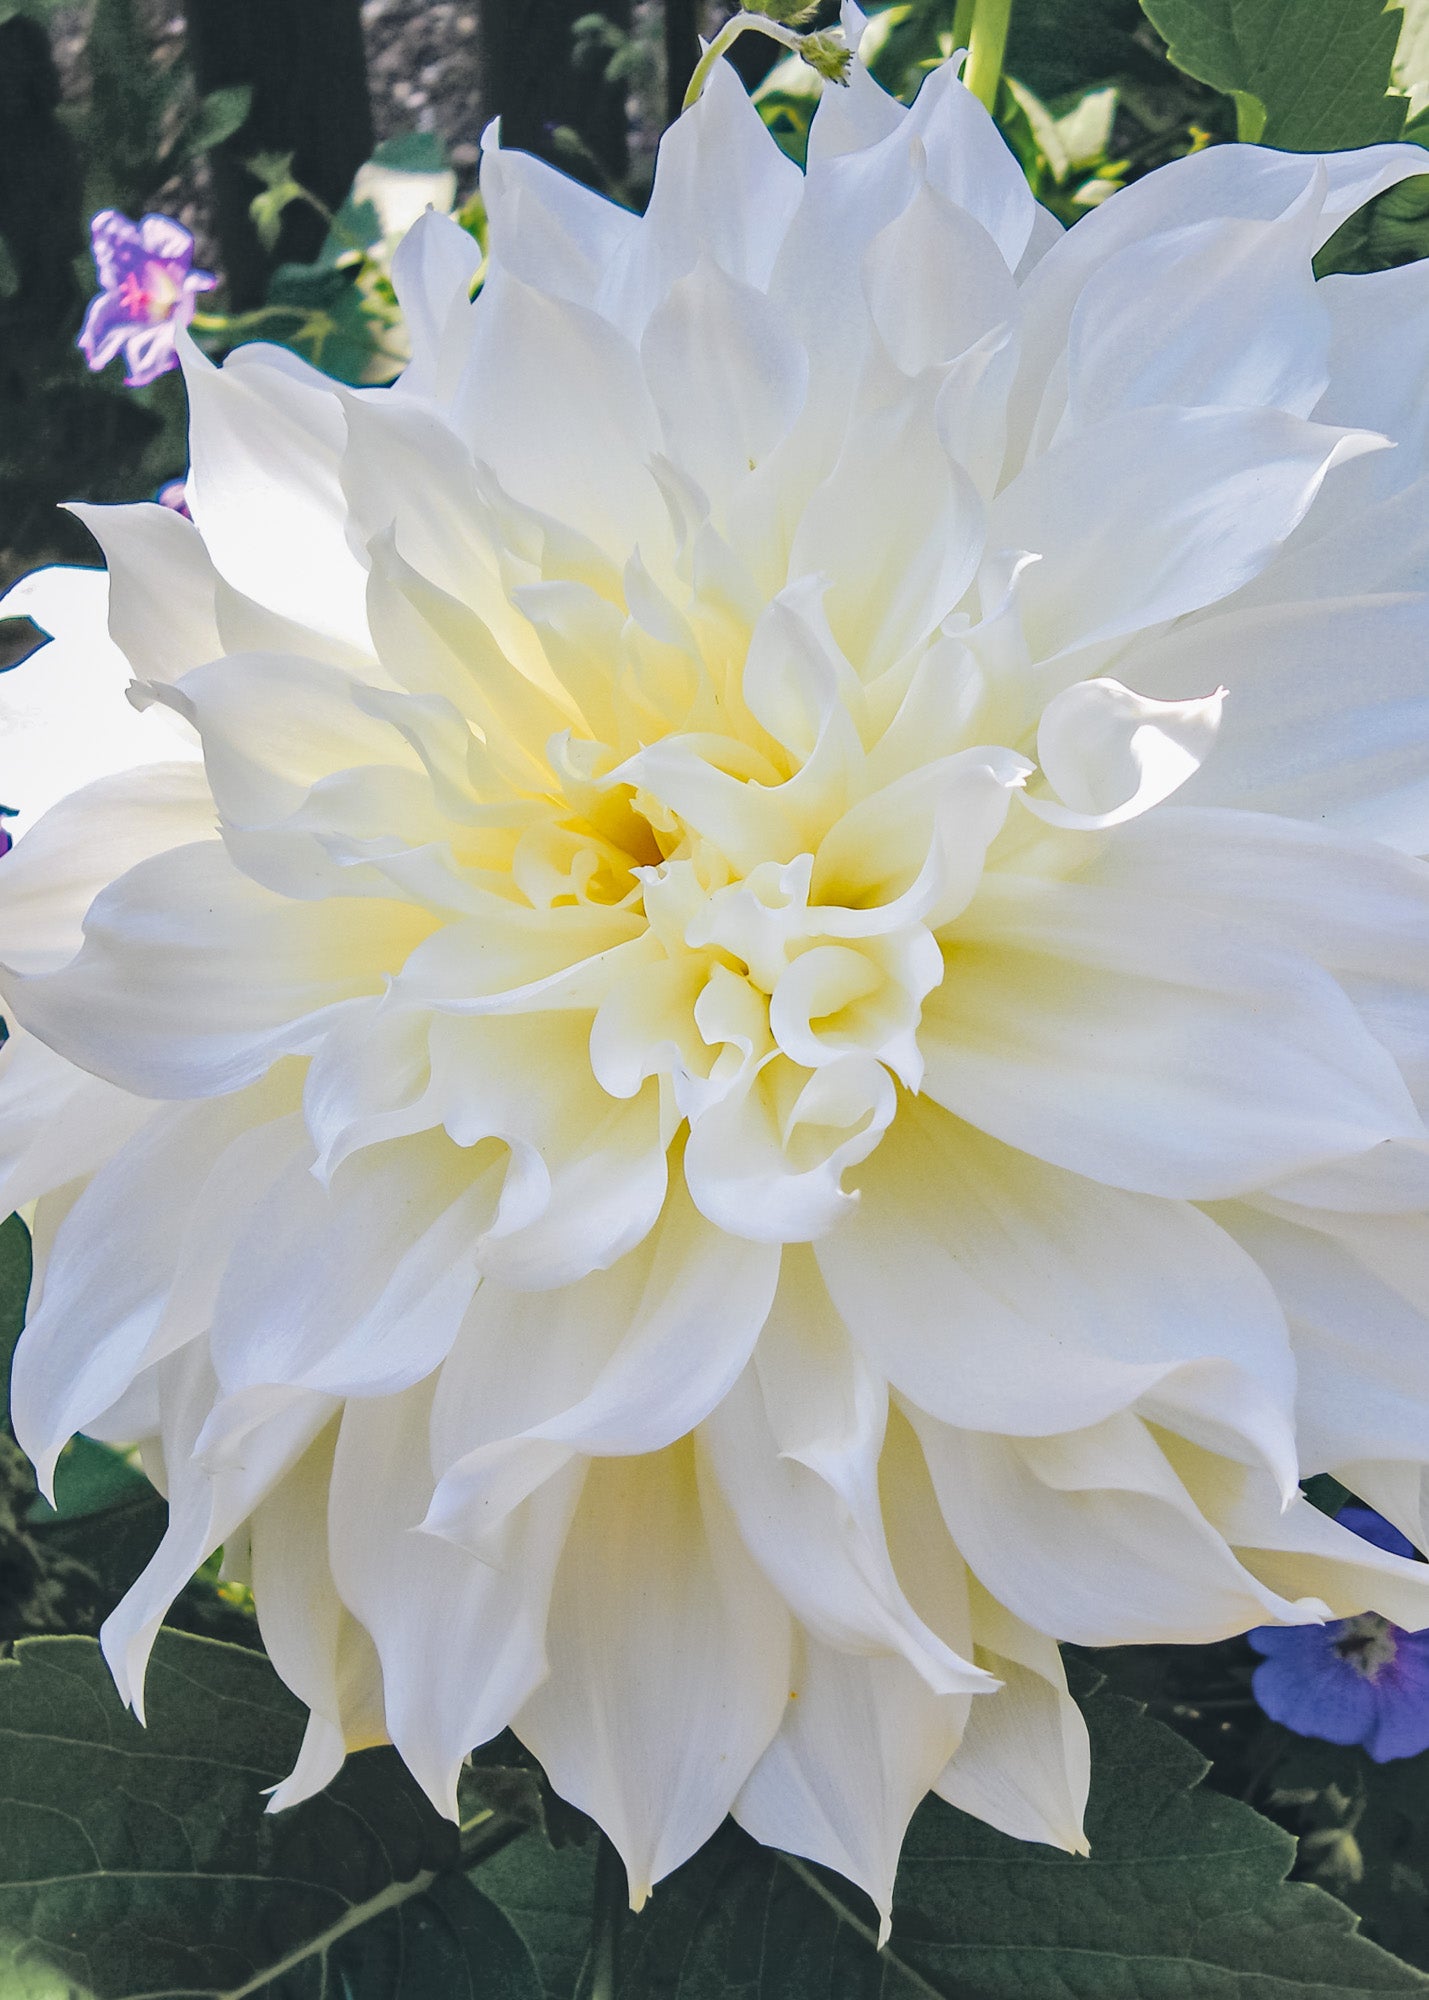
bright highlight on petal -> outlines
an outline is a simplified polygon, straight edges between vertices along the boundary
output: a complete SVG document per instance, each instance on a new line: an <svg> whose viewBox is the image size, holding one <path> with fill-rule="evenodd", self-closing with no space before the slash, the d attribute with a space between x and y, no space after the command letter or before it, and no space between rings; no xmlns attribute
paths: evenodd
<svg viewBox="0 0 1429 2000"><path fill-rule="evenodd" d="M444 1811L467 1752L509 1725L621 1848L637 1903L732 1813L756 1836L845 1872L888 1914L903 1829L930 1788L1014 1836L1080 1850L1089 1754L1055 1642L1203 1641L1255 1628L1269 1668L1342 1628L1368 1638L1429 1624L1429 1569L1314 1514L1299 1479L1334 1470L1418 1545L1429 1403L1429 1063L1429 607L1422 570L1422 379L1394 380L1363 279L1313 280L1311 255L1348 210L1423 164L1413 147L1320 161L1228 147L1161 169L1057 238L985 114L947 66L905 112L861 69L816 115L806 177L781 155L727 66L665 140L649 212L639 220L487 137L490 263L473 303L471 240L439 213L421 216L392 260L414 356L390 391L350 391L259 345L215 369L190 349L190 508L86 509L110 576L45 572L11 597L56 636L0 693L0 801L26 816L0 871L0 1173L7 1203L36 1202L37 1282L14 1376L14 1424L45 1476L74 1430L140 1441L170 1494L170 1534L105 1630L106 1653L133 1703L166 1604L216 1545L247 1549L265 1642L313 1721L278 1808L324 1785L348 1750L386 1735Z"/></svg>

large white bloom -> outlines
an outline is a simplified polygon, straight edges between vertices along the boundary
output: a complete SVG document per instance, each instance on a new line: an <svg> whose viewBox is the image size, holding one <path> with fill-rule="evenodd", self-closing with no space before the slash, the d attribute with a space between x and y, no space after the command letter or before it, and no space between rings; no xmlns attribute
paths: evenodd
<svg viewBox="0 0 1429 2000"><path fill-rule="evenodd" d="M1 867L3 1204L33 1202L40 1278L13 1385L16 1427L45 1472L72 1431L142 1440L172 1526L104 1637L129 1698L170 1597L216 1544L251 1573L266 1643L313 1720L283 1803L323 1784L348 1748L386 1735L444 1806L465 1752L509 1723L623 1851L636 1900L732 1812L756 1836L842 1869L886 1907L902 1829L928 1787L1018 1836L1078 1846L1087 1754L1053 1641L1211 1640L1259 1624L1378 1610L1406 1626L1429 1621L1429 1573L1357 1541L1298 1498L1298 1477L1330 1468L1416 1538L1429 1424L1429 1138L1417 1104L1429 1080L1429 598L1429 266L1315 284L1310 257L1346 213L1424 163L1413 147L1315 159L1227 146L1163 169L1060 235L949 68L904 112L860 70L818 110L807 177L781 156L727 69L665 140L649 214L637 221L528 158L489 148L490 280L469 305L475 248L443 217L418 223L396 260L416 358L395 390L347 392L271 348L190 363L194 524L154 506L88 513L110 563L109 629L147 701L189 722L204 754L82 790L36 823Z"/></svg>

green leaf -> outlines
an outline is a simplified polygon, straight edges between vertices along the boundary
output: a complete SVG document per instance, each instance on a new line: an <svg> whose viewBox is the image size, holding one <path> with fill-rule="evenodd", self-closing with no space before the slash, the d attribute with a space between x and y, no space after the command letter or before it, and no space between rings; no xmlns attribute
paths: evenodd
<svg viewBox="0 0 1429 2000"><path fill-rule="evenodd" d="M66 4L66 0L0 0L0 26L5 25L9 20L21 17L31 18L45 24ZM9 1989L1 1989L5 1994L5 2000L9 2000Z"/></svg>
<svg viewBox="0 0 1429 2000"><path fill-rule="evenodd" d="M436 1814L389 1750L353 1757L328 1792L291 1811L268 1815L263 1794L293 1763L302 1734L303 1712L259 1655L216 1642L163 1632L150 1670L148 1731L122 1710L94 1642L70 1638L25 1640L0 1672L0 1923L13 1962L33 1984L12 1987L0 1972L0 1992L68 2000L67 1980L88 2000L339 2000L541 2000L535 1967L510 1923L464 1875L458 1830Z"/></svg>
<svg viewBox="0 0 1429 2000"><path fill-rule="evenodd" d="M1426 158L1426 175L1417 175L1390 189L1350 217L1340 227L1316 257L1314 266L1317 277L1343 272L1362 273L1383 270L1429 256L1429 158ZM1405 137L1429 145L1429 113L1406 130Z"/></svg>
<svg viewBox="0 0 1429 2000"><path fill-rule="evenodd" d="M1264 129L1257 134L1266 145L1292 151L1331 151L1398 138L1409 106L1403 97L1388 95L1402 16L1384 8L1384 0L1141 0L1143 10L1169 46L1170 60L1187 73L1236 99L1242 135L1264 108Z"/></svg>
<svg viewBox="0 0 1429 2000"><path fill-rule="evenodd" d="M209 93L200 101L184 136L183 151L191 157L204 153L239 131L248 118L252 100L252 85L240 84L219 89Z"/></svg>
<svg viewBox="0 0 1429 2000"><path fill-rule="evenodd" d="M355 271L318 263L310 265L284 263L274 272L267 297L269 306L289 306L295 309L292 327L275 322L275 336L327 374L347 383L359 383L377 348L377 327L364 311L362 295L354 281Z"/></svg>
<svg viewBox="0 0 1429 2000"><path fill-rule="evenodd" d="M1401 10L1401 22L1392 72L1394 84L1409 100L1409 118L1414 120L1429 102L1429 0L1398 0Z"/></svg>
<svg viewBox="0 0 1429 2000"><path fill-rule="evenodd" d="M731 1826L656 1891L644 1915L626 1920L616 1943L620 2000L867 2000L1291 2000L1369 2000L1369 1996L1429 1993L1429 1980L1357 1935L1353 1913L1314 1886L1286 1882L1296 1843L1240 1802L1197 1787L1206 1765L1187 1743L1128 1701L1102 1690L1080 1664L1069 1661L1092 1733L1094 1785L1088 1818L1089 1860L1012 1840L933 1798L918 1810L908 1836L896 1894L891 1943L878 1952L876 1915L860 1893L826 1870L761 1849ZM554 1966L569 1968L588 1906L566 1856L542 1856L530 1836L476 1876L525 1936L552 1995Z"/></svg>
<svg viewBox="0 0 1429 2000"><path fill-rule="evenodd" d="M416 173L437 173L449 166L448 150L441 136L434 132L411 131L394 135L376 144L371 157L372 163L395 170Z"/></svg>
<svg viewBox="0 0 1429 2000"><path fill-rule="evenodd" d="M546 2000L572 2000L581 1978L590 1939L597 1853L596 1842L554 1850L539 1833L531 1832L478 1868L475 1877L483 1892L502 1910L521 1936L535 1964ZM657 1889L654 1902L658 1904L681 1879L677 1876Z"/></svg>
<svg viewBox="0 0 1429 2000"><path fill-rule="evenodd" d="M29 1233L19 1215L11 1215L0 1226L0 1426L9 1427L9 1384L14 1350L22 1331L31 1278L31 1253Z"/></svg>

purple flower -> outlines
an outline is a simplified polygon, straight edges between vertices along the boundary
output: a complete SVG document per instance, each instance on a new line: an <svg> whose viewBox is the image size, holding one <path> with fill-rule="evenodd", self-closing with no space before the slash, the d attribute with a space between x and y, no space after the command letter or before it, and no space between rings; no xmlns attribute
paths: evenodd
<svg viewBox="0 0 1429 2000"><path fill-rule="evenodd" d="M192 519L186 496L186 478L180 477L167 482L159 488L154 497L158 504L182 515L186 518Z"/></svg>
<svg viewBox="0 0 1429 2000"><path fill-rule="evenodd" d="M1296 1733L1337 1744L1361 1744L1376 1763L1416 1755L1429 1748L1429 1630L1409 1633L1376 1614L1366 1614L1320 1625L1257 1628L1247 1635L1253 1648L1264 1657L1252 1676L1252 1693L1264 1712ZM1408 1540L1372 1509L1351 1503L1338 1514L1339 1523L1376 1546L1399 1556L1415 1554Z"/></svg>
<svg viewBox="0 0 1429 2000"><path fill-rule="evenodd" d="M146 214L137 225L118 211L106 210L95 215L91 224L92 252L101 289L88 308L78 342L92 370L101 370L122 351L126 362L126 386L144 387L178 364L175 343L178 329L193 320L198 293L212 289L217 281L212 273L193 269L193 236L176 221L161 214Z"/></svg>

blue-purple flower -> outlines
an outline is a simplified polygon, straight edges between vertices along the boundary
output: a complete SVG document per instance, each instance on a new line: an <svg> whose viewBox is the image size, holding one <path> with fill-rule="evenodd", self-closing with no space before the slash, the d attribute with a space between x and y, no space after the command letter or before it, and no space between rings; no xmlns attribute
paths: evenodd
<svg viewBox="0 0 1429 2000"><path fill-rule="evenodd" d="M1340 1744L1361 1744L1376 1763L1411 1756L1429 1749L1429 1630L1409 1632L1372 1613L1322 1624L1262 1627L1248 1633L1251 1646L1264 1657L1252 1676L1252 1693L1266 1714L1298 1734ZM1415 1554L1407 1539L1372 1509L1351 1503L1338 1514L1339 1523L1376 1546L1399 1556Z"/></svg>
<svg viewBox="0 0 1429 2000"><path fill-rule="evenodd" d="M186 518L192 519L187 500L187 483L185 477L180 476L164 483L156 492L154 498L158 504L182 515Z"/></svg>
<svg viewBox="0 0 1429 2000"><path fill-rule="evenodd" d="M117 211L103 210L91 222L92 250L101 292L90 302L78 342L92 371L101 369L122 352L126 363L126 386L143 387L177 365L176 332L192 321L198 294L212 289L217 281L213 273L193 268L194 238L177 220L160 214L147 214L137 224Z"/></svg>

